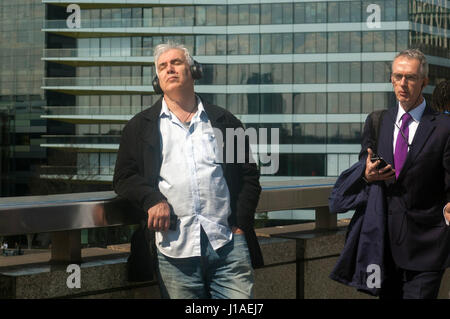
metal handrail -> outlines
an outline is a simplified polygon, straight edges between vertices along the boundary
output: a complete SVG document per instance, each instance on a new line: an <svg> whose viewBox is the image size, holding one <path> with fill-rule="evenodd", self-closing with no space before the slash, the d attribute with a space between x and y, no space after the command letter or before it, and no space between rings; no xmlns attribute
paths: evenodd
<svg viewBox="0 0 450 319"><path fill-rule="evenodd" d="M113 191L108 192L97 192L64 194L40 196L8 197L0 198L0 236L76 230L91 228L138 224L141 218L145 217L145 213L132 205L128 200L117 196ZM328 197L336 178L326 178L297 181L279 182L267 182L262 185L262 191L256 213L262 212L297 209L323 209L328 207ZM326 218L326 214L322 214L322 218Z"/></svg>
<svg viewBox="0 0 450 319"><path fill-rule="evenodd" d="M138 224L142 219L146 220L146 212L133 206L128 200L117 196L114 192L94 192L90 193L81 193L43 196L35 196L0 198L0 236L40 233L52 233L51 263L81 263L81 230L91 228ZM316 229L334 229L338 226L336 214L330 214L328 208L328 196L336 179L323 179L321 180L312 180L266 183L263 188L256 212L261 212L307 208L313 208L316 212Z"/></svg>

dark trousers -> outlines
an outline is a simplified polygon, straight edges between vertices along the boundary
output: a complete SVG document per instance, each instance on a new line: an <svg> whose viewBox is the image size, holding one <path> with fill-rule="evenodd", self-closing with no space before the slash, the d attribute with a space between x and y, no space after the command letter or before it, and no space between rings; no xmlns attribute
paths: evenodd
<svg viewBox="0 0 450 319"><path fill-rule="evenodd" d="M397 266L393 260L390 249L386 246L385 258L386 274L386 278L381 288L380 295L380 299L436 299L439 291L441 282L445 270L435 271L415 271L403 269ZM389 246L389 242L385 245Z"/></svg>

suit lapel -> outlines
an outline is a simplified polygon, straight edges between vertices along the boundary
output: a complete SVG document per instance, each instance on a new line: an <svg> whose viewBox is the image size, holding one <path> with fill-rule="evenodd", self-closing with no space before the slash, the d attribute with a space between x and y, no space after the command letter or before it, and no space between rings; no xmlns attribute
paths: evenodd
<svg viewBox="0 0 450 319"><path fill-rule="evenodd" d="M394 123L397 113L397 108L389 108L382 120L381 126L379 131L378 146L378 155L384 158L387 163L394 167L393 152L393 142L394 127L395 127Z"/></svg>
<svg viewBox="0 0 450 319"><path fill-rule="evenodd" d="M430 108L426 107L422 116L413 140L412 142L402 170L397 180L401 180L406 173L406 172L423 148L430 135L436 127L433 122L435 118Z"/></svg>
<svg viewBox="0 0 450 319"><path fill-rule="evenodd" d="M384 158L387 163L394 167L393 152L393 139L394 129L395 125L394 124L398 109L398 108L394 107L387 110L387 111L383 117L381 125L379 132L378 145L378 155ZM392 179L385 182L387 185L392 184L395 180Z"/></svg>

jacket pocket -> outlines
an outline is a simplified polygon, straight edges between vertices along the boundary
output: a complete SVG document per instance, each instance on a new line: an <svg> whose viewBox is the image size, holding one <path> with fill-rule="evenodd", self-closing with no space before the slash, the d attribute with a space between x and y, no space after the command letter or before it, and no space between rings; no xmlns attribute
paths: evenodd
<svg viewBox="0 0 450 319"><path fill-rule="evenodd" d="M445 226L446 226L445 223L443 211L443 206L441 210L438 209L434 211L421 212L407 211L407 214L413 222L423 225L432 227Z"/></svg>

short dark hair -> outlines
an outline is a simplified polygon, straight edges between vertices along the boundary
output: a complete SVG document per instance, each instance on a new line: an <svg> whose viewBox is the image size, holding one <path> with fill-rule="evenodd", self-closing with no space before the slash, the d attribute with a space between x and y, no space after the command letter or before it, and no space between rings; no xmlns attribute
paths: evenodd
<svg viewBox="0 0 450 319"><path fill-rule="evenodd" d="M445 80L441 82L440 82L435 88L432 95L432 107L436 110L441 112L446 111L450 111L450 80Z"/></svg>

